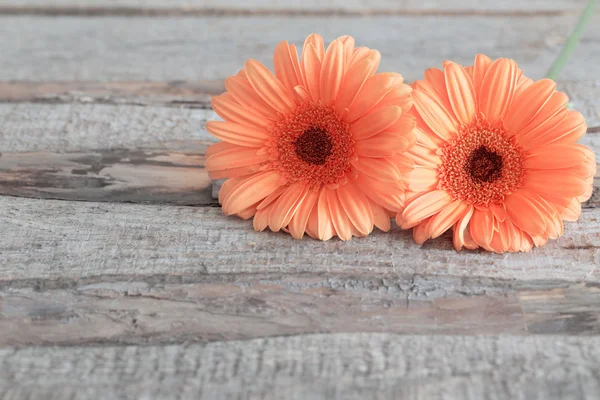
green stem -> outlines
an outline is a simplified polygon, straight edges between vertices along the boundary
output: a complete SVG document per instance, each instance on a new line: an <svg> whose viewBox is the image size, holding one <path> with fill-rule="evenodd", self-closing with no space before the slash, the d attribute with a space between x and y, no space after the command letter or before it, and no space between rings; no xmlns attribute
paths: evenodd
<svg viewBox="0 0 600 400"><path fill-rule="evenodd" d="M559 55L550 68L546 75L547 78L555 80L561 73L568 61L569 57L576 47L585 31L587 25L591 19L596 0L589 0L574 30L568 38Z"/></svg>

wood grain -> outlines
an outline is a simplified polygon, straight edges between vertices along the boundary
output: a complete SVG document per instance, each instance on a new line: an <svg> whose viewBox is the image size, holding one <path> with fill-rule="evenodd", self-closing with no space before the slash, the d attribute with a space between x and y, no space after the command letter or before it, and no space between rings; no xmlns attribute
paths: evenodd
<svg viewBox="0 0 600 400"><path fill-rule="evenodd" d="M124 275L71 279L14 281L0 283L0 346L111 344L160 344L255 338L328 332L337 333L377 332L411 334L600 334L600 285L592 283L571 283L560 281L519 282L485 278L440 276L401 276L390 274L379 276L304 273L269 274L257 273L214 275L197 274L138 276Z"/></svg>
<svg viewBox="0 0 600 400"><path fill-rule="evenodd" d="M404 335L382 334L329 334L212 343L205 345L188 344L164 346L38 347L0 349L0 367L7 372L0 375L0 399L136 399L143 398L212 400L217 399L363 400L367 398L383 399L514 400L593 400L600 391L600 337L547 337Z"/></svg>
<svg viewBox="0 0 600 400"><path fill-rule="evenodd" d="M216 201L212 195L212 183L204 167L205 162L204 153L205 145L201 142L189 143L187 153L159 150L137 150L115 149L73 153L5 153L0 156L0 195L22 196L40 198L87 201L110 201L188 205L215 205Z"/></svg>
<svg viewBox="0 0 600 400"><path fill-rule="evenodd" d="M476 16L376 16L333 18L326 16L316 16L283 18L279 16L233 17L126 18L118 17L94 18L76 17L52 18L29 16L6 16L0 18L0 37L10 37L11 41L4 41L0 55L0 81L120 81L221 80L237 72L247 59L254 58L271 65L273 51L278 41L287 40L300 45L311 32L319 32L328 40L347 34L356 36L358 45L376 48L382 53L381 71L399 71L410 81L420 78L426 68L440 66L443 60L450 59L466 64L472 63L475 54L482 52L492 57L509 57L515 59L529 76L535 79L541 78L557 55L577 20L577 14L560 16L498 17ZM600 55L596 50L600 40L600 29L588 29L561 76L563 80L597 80ZM592 19L591 26L599 25L599 14Z"/></svg>
<svg viewBox="0 0 600 400"><path fill-rule="evenodd" d="M410 232L394 227L390 233L375 232L367 238L345 242L334 240L322 242L309 239L293 240L285 233L258 233L253 230L251 222L223 216L218 208L200 207L154 206L102 203L85 203L0 197L0 276L2 280L41 278L81 278L99 275L123 274L142 275L167 274L182 275L192 273L218 274L235 273L299 273L303 272L324 273L366 274L372 276L391 273L401 275L421 274L427 275L482 276L502 279L539 280L555 280L600 282L600 217L598 209L585 210L578 222L567 224L564 237L530 253L497 255L484 252L463 252L457 255L452 249L451 237L446 236L427 243L421 249L413 242Z"/></svg>
<svg viewBox="0 0 600 400"><path fill-rule="evenodd" d="M400 13L404 14L429 13L485 14L500 15L522 15L527 12L539 14L555 14L578 10L584 7L586 0L572 0L567 2L558 0L530 1L505 0L501 2L489 0L478 1L474 0L445 1L441 0L431 0L426 2L415 0L378 0L374 1L354 0L308 0L300 2L285 0L166 0L4 0L0 6L0 13L9 14L74 15L181 15L217 13L222 14L243 13L249 16L263 13L308 14L347 14L371 15L375 13Z"/></svg>

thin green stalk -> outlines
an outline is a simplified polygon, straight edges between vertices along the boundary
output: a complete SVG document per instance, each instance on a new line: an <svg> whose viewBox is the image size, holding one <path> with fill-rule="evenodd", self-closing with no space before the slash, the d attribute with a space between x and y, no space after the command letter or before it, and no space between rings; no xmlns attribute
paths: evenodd
<svg viewBox="0 0 600 400"><path fill-rule="evenodd" d="M587 25L591 19L596 0L589 0L576 26L564 45L559 55L550 68L545 77L555 80L561 73L567 63L570 56L576 47L585 31Z"/></svg>

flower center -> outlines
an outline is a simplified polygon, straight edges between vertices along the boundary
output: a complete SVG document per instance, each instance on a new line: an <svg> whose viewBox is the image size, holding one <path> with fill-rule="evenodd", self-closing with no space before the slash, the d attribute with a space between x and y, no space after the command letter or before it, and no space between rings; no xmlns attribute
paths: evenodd
<svg viewBox="0 0 600 400"><path fill-rule="evenodd" d="M327 132L321 128L311 127L295 140L294 144L296 153L300 159L310 164L319 165L325 164L327 159L332 154L332 144L328 137Z"/></svg>
<svg viewBox="0 0 600 400"><path fill-rule="evenodd" d="M472 123L461 127L456 137L448 142L442 150L441 158L442 162L437 171L440 179L440 188L448 191L456 198L473 204L482 205L497 204L501 203L504 197L522 185L525 172L523 165L523 151L513 137L508 138L504 127L500 124L491 125L486 119L479 119Z"/></svg>
<svg viewBox="0 0 600 400"><path fill-rule="evenodd" d="M271 129L272 137L270 152L274 168L278 169L289 182L303 182L315 188L323 184L335 184L343 178L350 170L350 161L354 152L354 142L349 131L349 125L341 121L332 108L310 103L306 103L298 106L295 111L282 117L282 119L274 124Z"/></svg>
<svg viewBox="0 0 600 400"><path fill-rule="evenodd" d="M465 165L466 171L469 173L473 180L480 182L493 182L501 178L503 164L502 157L497 153L491 150L482 145L471 153Z"/></svg>

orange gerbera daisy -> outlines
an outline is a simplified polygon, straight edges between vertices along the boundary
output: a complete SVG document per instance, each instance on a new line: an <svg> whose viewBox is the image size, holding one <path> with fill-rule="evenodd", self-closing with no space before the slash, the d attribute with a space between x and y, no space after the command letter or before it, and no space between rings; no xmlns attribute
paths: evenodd
<svg viewBox="0 0 600 400"><path fill-rule="evenodd" d="M211 146L207 152L206 166L213 179L229 178L220 189L219 200L226 215L236 215L245 219L254 216L255 230L288 231L295 238L302 238L305 232L315 239L327 240L336 235L344 240L369 234L375 226L383 230L389 230L391 217L399 210L403 200L404 178L413 167L412 161L401 154L417 142L414 134L415 118L407 113L412 104L411 87L403 83L403 78L397 73L375 73L380 60L379 52L363 47L354 48L354 40L348 36L341 37L331 43L325 52L322 38L314 33L306 39L300 61L293 43L280 42L274 53L275 75L259 62L249 59L240 73L226 80L227 93L212 99L213 108L225 121L207 123L207 130L223 141Z"/></svg>
<svg viewBox="0 0 600 400"><path fill-rule="evenodd" d="M425 79L414 84L413 98L415 105L412 111L417 118L417 144L408 153L417 166L411 175L405 208L396 217L402 228L414 228L413 235L418 244L436 237L452 227L454 232L455 249L481 247L494 252L527 251L561 235L563 231L563 220L571 221L579 218L582 202L591 196L593 179L596 169L594 153L588 148L576 143L586 132L586 124L581 114L567 109L568 96L555 90L557 85L551 80L543 79L535 82L524 76L513 60L505 59L492 60L483 55L478 55L473 66L464 68L454 62L445 62L443 70L431 68L425 72Z"/></svg>

